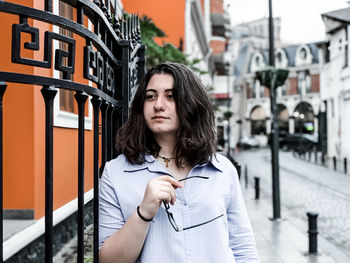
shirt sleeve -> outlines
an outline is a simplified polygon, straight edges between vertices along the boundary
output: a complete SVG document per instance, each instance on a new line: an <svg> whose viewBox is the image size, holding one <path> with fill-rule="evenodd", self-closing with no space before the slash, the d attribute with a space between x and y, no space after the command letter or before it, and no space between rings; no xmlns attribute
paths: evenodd
<svg viewBox="0 0 350 263"><path fill-rule="evenodd" d="M100 180L99 199L99 249L106 239L121 228L125 222L124 218L122 214L120 206L112 180L111 176L112 176L110 167L109 163L106 163L102 176Z"/></svg>
<svg viewBox="0 0 350 263"><path fill-rule="evenodd" d="M227 212L229 232L229 244L234 256L237 263L249 262L250 263L256 262L260 262L258 256L256 248L255 241L249 218L246 209L241 191L237 171L233 166L234 172L233 177L233 181L231 187L231 197L229 207Z"/></svg>

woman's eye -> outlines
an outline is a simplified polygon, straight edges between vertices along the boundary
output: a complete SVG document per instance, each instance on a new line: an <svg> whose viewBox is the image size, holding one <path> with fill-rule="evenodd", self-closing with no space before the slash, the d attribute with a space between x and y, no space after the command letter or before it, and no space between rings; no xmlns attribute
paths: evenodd
<svg viewBox="0 0 350 263"><path fill-rule="evenodd" d="M147 94L146 96L146 100L155 100L156 99L156 95L152 94Z"/></svg>
<svg viewBox="0 0 350 263"><path fill-rule="evenodd" d="M167 95L168 99L174 99L174 98L173 94L169 94Z"/></svg>

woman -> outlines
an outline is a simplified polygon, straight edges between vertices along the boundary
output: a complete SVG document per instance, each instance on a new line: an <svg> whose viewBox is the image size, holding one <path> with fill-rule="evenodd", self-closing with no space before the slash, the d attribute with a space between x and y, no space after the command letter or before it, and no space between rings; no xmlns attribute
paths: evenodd
<svg viewBox="0 0 350 263"><path fill-rule="evenodd" d="M221 155L215 153L216 146L214 124L214 116L209 99L199 78L186 66L175 63L164 63L150 70L137 91L133 100L129 119L117 134L117 147L123 154L106 164L101 180L100 189L100 262L150 262L154 263L189 262L258 262L254 239L240 189L237 173L230 161Z"/></svg>

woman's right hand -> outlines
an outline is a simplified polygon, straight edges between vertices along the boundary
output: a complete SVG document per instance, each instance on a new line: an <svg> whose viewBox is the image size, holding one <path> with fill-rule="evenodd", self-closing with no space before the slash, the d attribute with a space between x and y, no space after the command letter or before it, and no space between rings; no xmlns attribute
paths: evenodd
<svg viewBox="0 0 350 263"><path fill-rule="evenodd" d="M176 200L176 196L175 189L182 187L181 183L177 180L170 176L164 175L166 176L161 176L151 179L147 184L143 200L140 205L140 213L146 218L152 219L151 218L155 217L160 206L163 200L167 203L174 205Z"/></svg>

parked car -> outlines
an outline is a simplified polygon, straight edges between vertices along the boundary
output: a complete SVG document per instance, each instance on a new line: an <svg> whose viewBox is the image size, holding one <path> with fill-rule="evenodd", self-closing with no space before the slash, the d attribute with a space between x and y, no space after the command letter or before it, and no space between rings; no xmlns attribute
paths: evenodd
<svg viewBox="0 0 350 263"><path fill-rule="evenodd" d="M256 138L252 137L245 136L241 137L241 138L237 144L238 147L242 149L248 149L255 148L259 147L259 142Z"/></svg>
<svg viewBox="0 0 350 263"><path fill-rule="evenodd" d="M299 153L304 153L314 149L314 147L317 147L318 143L318 136L309 134L298 133L296 134L287 134L283 137L280 137L279 143L281 149L292 150L293 150Z"/></svg>

